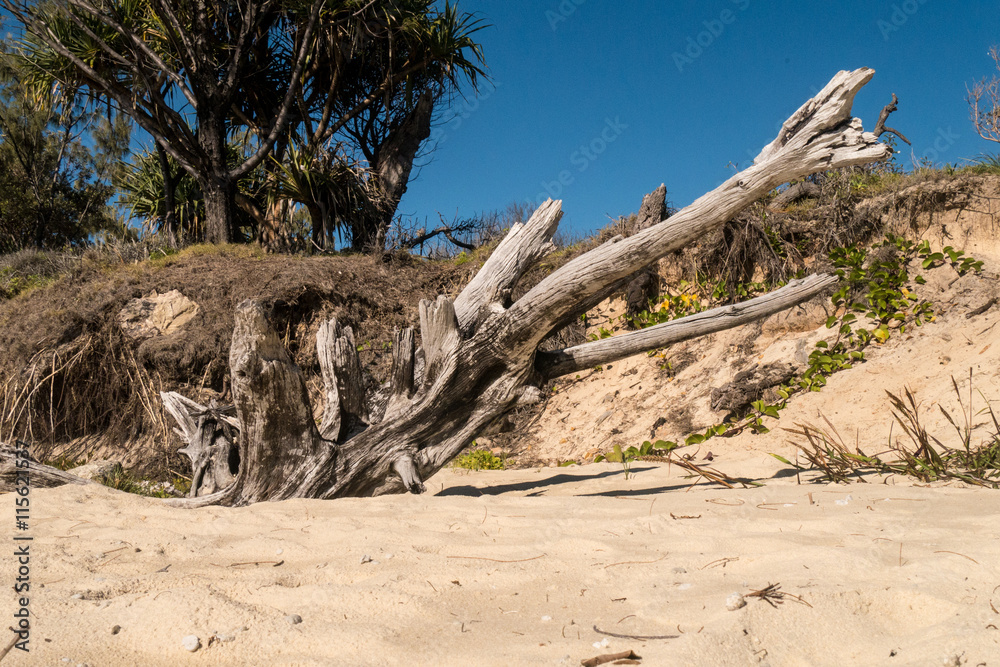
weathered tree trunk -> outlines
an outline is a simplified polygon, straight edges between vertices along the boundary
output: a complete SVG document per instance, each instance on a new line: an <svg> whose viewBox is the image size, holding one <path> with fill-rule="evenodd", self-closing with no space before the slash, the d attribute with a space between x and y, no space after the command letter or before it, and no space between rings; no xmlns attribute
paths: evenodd
<svg viewBox="0 0 1000 667"><path fill-rule="evenodd" d="M419 98L413 109L400 126L388 136L385 142L379 149L373 167L376 171L378 184L384 198L377 219L363 225L356 225L352 233L353 249L364 252L383 251L386 235L399 204L407 189L414 162L421 145L430 136L434 102L432 91L425 91Z"/></svg>
<svg viewBox="0 0 1000 667"><path fill-rule="evenodd" d="M660 290L660 279L658 267L654 264L644 268L631 281L625 290L626 314L627 318L635 318L639 313L649 309L651 301L659 298ZM666 189L665 184L661 184L656 190L645 196L636 219L635 230L641 231L667 219L669 215L666 203Z"/></svg>
<svg viewBox="0 0 1000 667"><path fill-rule="evenodd" d="M29 458L27 469L18 466L18 460L14 448L0 441L0 492L4 493L13 491L16 487L16 480L19 474L27 473L30 480L30 486L37 488L61 486L67 484L87 485L93 483L92 481L38 462Z"/></svg>
<svg viewBox="0 0 1000 667"><path fill-rule="evenodd" d="M225 120L221 110L214 109L198 109L198 139L209 163L208 168L199 180L204 196L206 223L206 241L210 243L230 243L234 237L235 221L235 203L236 185L230 174L228 167Z"/></svg>
<svg viewBox="0 0 1000 667"><path fill-rule="evenodd" d="M601 301L646 265L714 230L776 186L814 172L886 159L890 151L849 115L854 96L875 72L864 69L840 73L785 123L778 138L762 151L753 165L675 215L626 239L614 239L564 265L511 304L510 297L516 281L552 248L551 238L561 216L560 201L545 202L527 223L516 225L455 301L443 296L419 303L421 348L415 346L413 330L399 332L394 350L390 383L373 397L365 394L352 332L332 321L321 330L318 353L327 389L325 412L320 428L313 419L302 372L291 361L260 304L249 300L237 308L230 359L233 393L239 423L238 474L222 491L173 502L184 506L215 504L237 505L296 497L329 498L421 491L426 480L466 447L491 421L519 403L539 401L539 386L547 378L747 322L811 298L833 284L832 276L813 276L755 300L567 350L540 354L537 347L550 333ZM198 433L201 416L186 416L182 431Z"/></svg>

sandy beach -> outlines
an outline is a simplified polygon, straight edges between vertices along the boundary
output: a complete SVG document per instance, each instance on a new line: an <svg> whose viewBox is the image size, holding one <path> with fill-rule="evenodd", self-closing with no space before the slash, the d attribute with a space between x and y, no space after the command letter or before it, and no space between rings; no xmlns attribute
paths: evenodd
<svg viewBox="0 0 1000 667"><path fill-rule="evenodd" d="M16 650L6 657L7 664L278 665L574 665L598 655L633 649L646 665L992 665L1000 651L1000 524L1000 497L978 489L917 487L909 484L800 485L789 475L757 488L733 491L697 485L665 466L636 463L630 480L613 464L570 468L474 473L449 469L430 480L428 495L324 502L298 500L237 509L182 510L97 486L38 490L34 495L31 610L34 615L30 657ZM788 596L770 601L749 595L773 584ZM746 606L730 612L726 601L734 592L745 596ZM197 635L201 649L189 653L181 641Z"/></svg>

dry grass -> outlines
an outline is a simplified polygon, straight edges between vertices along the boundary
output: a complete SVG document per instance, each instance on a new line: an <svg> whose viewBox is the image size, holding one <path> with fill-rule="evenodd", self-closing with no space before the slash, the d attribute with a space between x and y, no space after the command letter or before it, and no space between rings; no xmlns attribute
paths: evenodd
<svg viewBox="0 0 1000 667"><path fill-rule="evenodd" d="M862 450L859 441L850 446L841 437L834 426L824 417L828 430L805 425L787 431L805 439L805 443L794 442L810 466L800 466L776 457L802 471L811 470L820 472L819 480L836 482L865 481L864 476L868 474L905 476L927 483L953 480L981 487L1000 488L1000 424L988 401L985 408L974 414L971 369L968 398L963 397L956 381L952 377L952 385L961 409L961 424L940 405L939 409L954 429L957 437L952 445L948 445L927 430L921 421L920 407L914 395L906 388L902 397L887 392L895 421L906 437L893 439L891 431L886 450L873 455ZM975 414L986 414L990 418L988 434L978 444L973 444Z"/></svg>

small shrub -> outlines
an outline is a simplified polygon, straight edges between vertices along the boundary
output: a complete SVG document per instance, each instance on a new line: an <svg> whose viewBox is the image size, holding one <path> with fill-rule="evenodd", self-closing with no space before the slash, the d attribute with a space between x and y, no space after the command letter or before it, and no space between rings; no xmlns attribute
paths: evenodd
<svg viewBox="0 0 1000 667"><path fill-rule="evenodd" d="M124 492L148 497L161 498L173 498L176 494L170 493L168 485L138 479L129 471L123 468L120 464L116 464L112 471L101 480L102 485ZM190 488L190 482L179 478L173 482L172 486L180 492L185 494Z"/></svg>
<svg viewBox="0 0 1000 667"><path fill-rule="evenodd" d="M987 174L1000 174L1000 153L994 154L984 153L977 158L970 161L970 164L962 168L962 171L969 173L980 175Z"/></svg>
<svg viewBox="0 0 1000 667"><path fill-rule="evenodd" d="M132 473L123 468L120 464L116 464L112 471L101 480L101 484L120 491L142 495L142 488Z"/></svg>
<svg viewBox="0 0 1000 667"><path fill-rule="evenodd" d="M494 454L490 451L485 449L472 449L456 458L454 462L454 467L478 471L485 470L503 470L507 467L505 459Z"/></svg>
<svg viewBox="0 0 1000 667"><path fill-rule="evenodd" d="M87 462L72 459L64 455L52 460L47 460L43 462L43 464L63 471L67 471L85 464Z"/></svg>

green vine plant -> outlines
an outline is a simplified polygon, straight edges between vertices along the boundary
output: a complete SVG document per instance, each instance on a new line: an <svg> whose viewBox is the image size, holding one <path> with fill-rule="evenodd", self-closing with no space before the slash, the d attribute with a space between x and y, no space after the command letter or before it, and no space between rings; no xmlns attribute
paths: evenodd
<svg viewBox="0 0 1000 667"><path fill-rule="evenodd" d="M918 259L923 270L932 270L948 264L961 275L982 270L983 263L949 246L935 252L926 240L918 244L891 233L880 243L868 248L856 245L832 249L828 255L841 281L831 299L835 313L825 322L828 329L837 328L837 336L832 343L824 340L817 342L809 357L806 369L798 376L776 388L780 400L774 404L759 400L752 403L749 412L729 423L710 427L705 434L688 435L683 445L668 441L645 442L638 448L633 446L623 450L617 445L610 453L596 456L595 461L621 462L629 477L631 462L652 456L669 456L677 447L694 445L723 434L734 435L749 428L756 435L769 432L764 418L777 419L793 394L808 391L821 391L830 376L865 361L865 350L873 344L883 345L895 334L936 319L931 301L918 297L917 290L927 282L920 274L910 276L909 266ZM665 299L657 309L639 315L635 321L638 326L650 326L691 314L684 309L704 310L706 306L695 296L682 300L683 294ZM770 285L741 285L741 298L777 287ZM724 298L726 294L717 294L721 284L713 290L712 300Z"/></svg>

